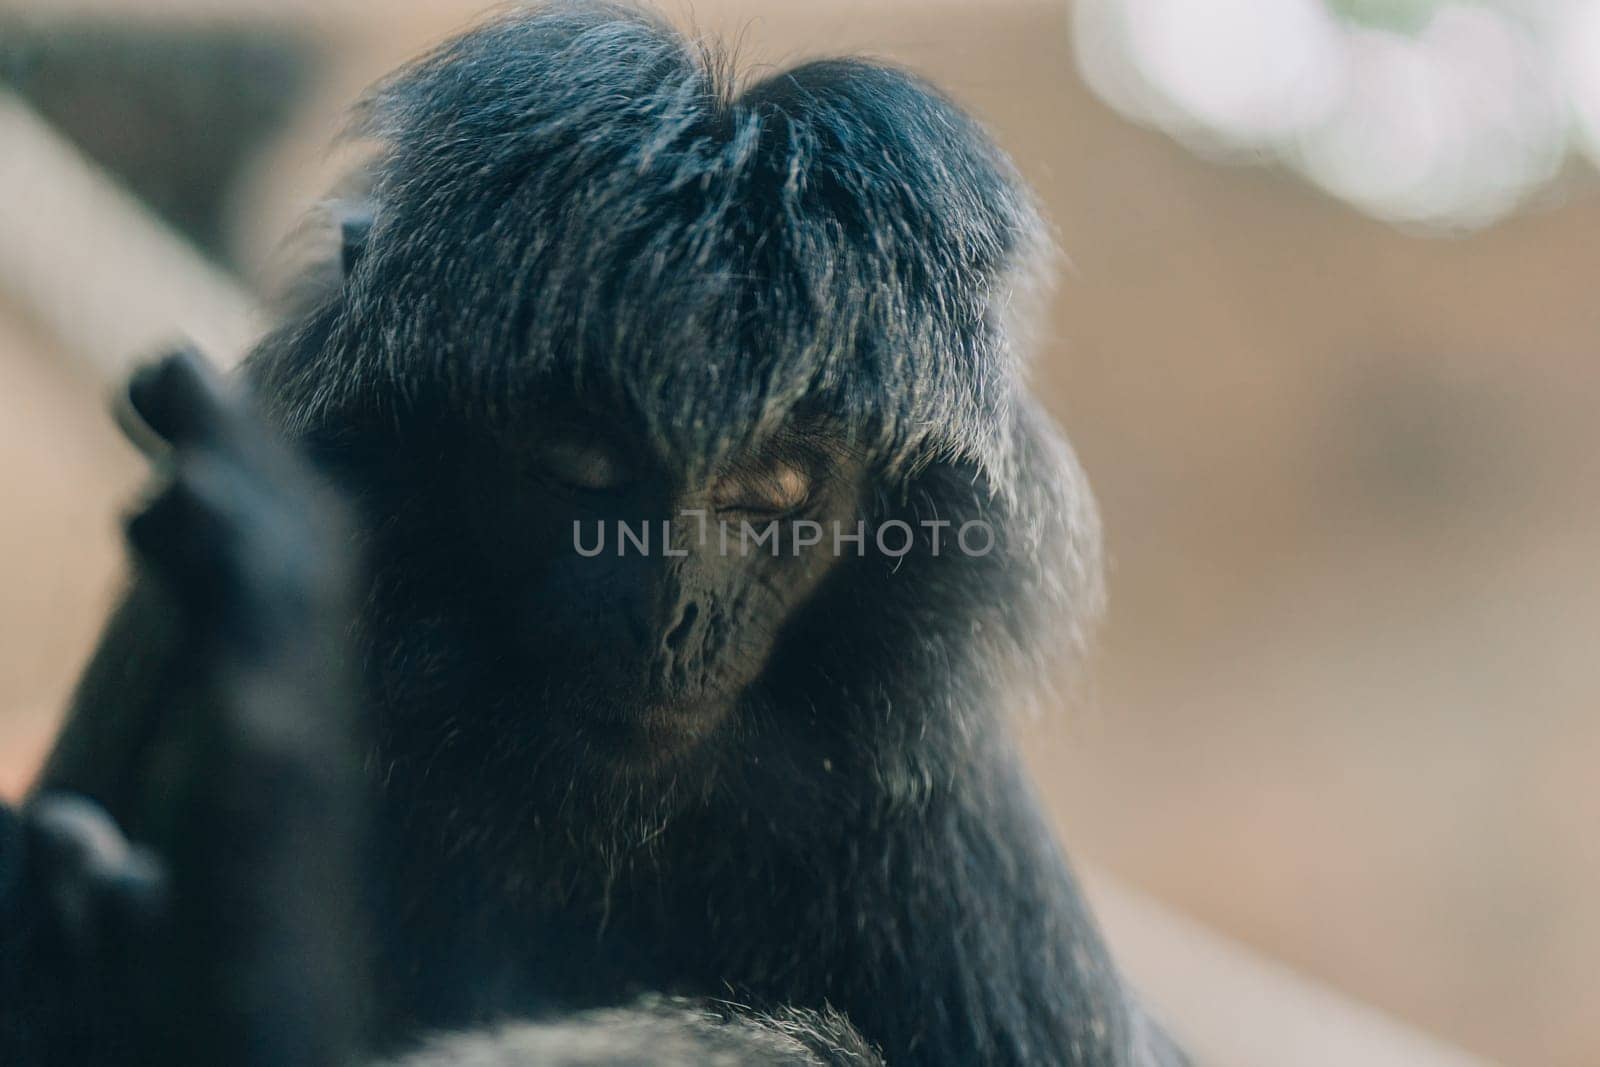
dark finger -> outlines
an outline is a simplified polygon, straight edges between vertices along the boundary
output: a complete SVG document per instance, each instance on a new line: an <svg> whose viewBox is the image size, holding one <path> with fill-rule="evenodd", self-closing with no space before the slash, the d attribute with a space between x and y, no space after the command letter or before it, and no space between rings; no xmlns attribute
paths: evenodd
<svg viewBox="0 0 1600 1067"><path fill-rule="evenodd" d="M140 368L131 377L127 391L128 406L156 436L176 448L215 438L227 416L227 404L223 384L216 373L195 350L186 348Z"/></svg>

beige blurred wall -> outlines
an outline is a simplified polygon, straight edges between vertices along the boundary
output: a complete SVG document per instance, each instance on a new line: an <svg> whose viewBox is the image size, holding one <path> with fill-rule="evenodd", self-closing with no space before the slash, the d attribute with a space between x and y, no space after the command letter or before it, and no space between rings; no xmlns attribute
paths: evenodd
<svg viewBox="0 0 1600 1067"><path fill-rule="evenodd" d="M0 795L15 796L45 744L102 615L110 606L122 561L113 522L130 488L137 484L137 467L98 408L99 384L75 373L61 353L0 296L0 476L5 504L0 528L0 666Z"/></svg>
<svg viewBox="0 0 1600 1067"><path fill-rule="evenodd" d="M1096 665L1095 705L1027 724L1029 754L1072 849L1194 916L1425 1027L1508 1063L1577 1066L1600 1062L1600 788L1600 666L1590 647L1600 627L1600 358L1600 302L1593 297L1600 186L1580 167L1537 209L1469 238L1418 237L1367 220L1274 170L1209 163L1105 110L1076 81L1064 6L1031 2L800 6L774 2L694 4L698 25L739 34L748 62L781 63L822 51L867 50L922 69L988 120L1042 195L1067 255L1036 380L1080 450L1106 511L1113 602ZM40 711L57 707L116 581L114 518L138 472L98 415L100 400L12 310L0 307L0 468L14 504L0 530L6 598L0 609L0 708L11 787L42 736ZM253 263L330 176L320 150L340 102L370 77L467 18L463 5L401 5L368 26L341 21L338 3L320 18L344 61L314 107L241 195L239 232Z"/></svg>

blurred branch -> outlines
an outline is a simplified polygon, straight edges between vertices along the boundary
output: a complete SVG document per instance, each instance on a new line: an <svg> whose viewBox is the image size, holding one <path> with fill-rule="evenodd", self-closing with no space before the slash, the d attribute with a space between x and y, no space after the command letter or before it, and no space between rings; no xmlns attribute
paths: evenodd
<svg viewBox="0 0 1600 1067"><path fill-rule="evenodd" d="M233 281L209 264L12 94L0 92L0 263L0 293L19 305L102 380L119 380L131 362L186 336L216 360L228 364L240 356L258 331L253 302Z"/></svg>
<svg viewBox="0 0 1600 1067"><path fill-rule="evenodd" d="M1486 1063L1258 954L1094 872L1085 872L1085 887L1119 966L1202 1067L1486 1067Z"/></svg>

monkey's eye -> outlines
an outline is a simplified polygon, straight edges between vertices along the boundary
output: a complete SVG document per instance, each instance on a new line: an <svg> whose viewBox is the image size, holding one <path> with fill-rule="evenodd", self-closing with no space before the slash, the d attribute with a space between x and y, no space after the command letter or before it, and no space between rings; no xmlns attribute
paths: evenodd
<svg viewBox="0 0 1600 1067"><path fill-rule="evenodd" d="M616 450L601 442L563 438L557 438L544 443L537 452L537 459L542 469L550 478L568 487L590 491L614 490L628 484L632 476L629 467Z"/></svg>
<svg viewBox="0 0 1600 1067"><path fill-rule="evenodd" d="M805 471L787 462L778 461L764 467L731 471L719 481L713 491L713 499L718 510L770 515L787 513L804 505L810 496L813 481Z"/></svg>

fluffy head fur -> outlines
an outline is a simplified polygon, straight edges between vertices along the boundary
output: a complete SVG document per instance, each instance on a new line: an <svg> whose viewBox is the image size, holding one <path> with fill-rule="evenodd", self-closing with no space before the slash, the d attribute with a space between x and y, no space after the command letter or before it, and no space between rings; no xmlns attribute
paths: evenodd
<svg viewBox="0 0 1600 1067"><path fill-rule="evenodd" d="M816 61L741 87L724 58L631 7L558 3L458 38L384 83L361 109L355 129L383 146L370 175L375 223L328 340L342 364L333 380L318 367L284 382L299 420L315 420L384 379L413 395L441 389L491 419L516 419L523 392L560 383L609 392L647 421L663 448L709 460L803 406L841 415L878 451L916 463L937 456L1007 470L1009 411L1016 399L1019 368L1000 314L1018 281L1036 269L1042 228L1015 176L971 120L925 83L902 72L855 60Z"/></svg>

